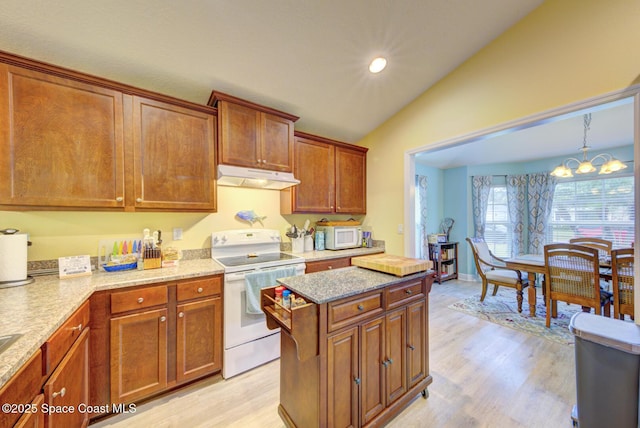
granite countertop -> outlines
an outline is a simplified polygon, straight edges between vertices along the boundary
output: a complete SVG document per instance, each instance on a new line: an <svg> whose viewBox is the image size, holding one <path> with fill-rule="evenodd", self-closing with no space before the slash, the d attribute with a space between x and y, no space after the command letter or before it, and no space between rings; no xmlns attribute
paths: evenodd
<svg viewBox="0 0 640 428"><path fill-rule="evenodd" d="M299 253L293 253L289 251L287 253L305 258L305 261L309 262L333 259L336 258L360 256L385 252L385 246L377 246L375 247L359 247L351 249L337 250L328 250L314 251Z"/></svg>
<svg viewBox="0 0 640 428"><path fill-rule="evenodd" d="M60 280L57 275L37 277L34 283L12 288L0 289L0 335L21 334L23 335L0 355L0 388L4 385L11 377L66 320L78 308L96 291L121 288L167 281L178 280L223 273L223 267L212 259L182 260L178 267L156 269L137 271L137 270L108 273L96 272L90 276L72 278Z"/></svg>
<svg viewBox="0 0 640 428"><path fill-rule="evenodd" d="M71 278L62 280L56 275L40 276L31 284L12 288L0 289L0 336L19 334L23 335L0 354L0 388L4 385L33 354L68 318L78 308L96 291L114 289L225 273L223 267L212 259L208 259L181 260L178 267L144 270L140 271L136 270L117 272L95 272L90 276ZM294 254L303 257L307 261L315 261L343 257L349 257L384 252L384 247L373 247L334 251L328 250Z"/></svg>
<svg viewBox="0 0 640 428"><path fill-rule="evenodd" d="M424 277L427 273L426 271L400 277L354 266L318 272L309 274L278 279L277 281L289 289L297 296L302 296L306 300L317 304L321 304L385 287L397 283L412 279Z"/></svg>

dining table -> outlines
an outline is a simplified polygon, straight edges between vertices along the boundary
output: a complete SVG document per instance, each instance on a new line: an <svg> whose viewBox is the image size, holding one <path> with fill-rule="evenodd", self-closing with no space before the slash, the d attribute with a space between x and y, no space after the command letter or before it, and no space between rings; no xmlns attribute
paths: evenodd
<svg viewBox="0 0 640 428"><path fill-rule="evenodd" d="M537 274L542 274L543 281L540 287L544 287L544 276L546 273L545 259L544 254L524 254L512 258L504 259L505 264L505 268L527 272L529 284L528 291L528 297L530 316L535 317L536 311L536 282ZM611 270L611 263L610 259L601 259L599 263L600 269L600 277L606 281L612 279Z"/></svg>
<svg viewBox="0 0 640 428"><path fill-rule="evenodd" d="M544 256L543 254L525 254L504 260L507 269L512 269L527 272L529 285L528 290L528 299L530 316L535 317L536 313L536 275L540 274L544 275L546 271Z"/></svg>

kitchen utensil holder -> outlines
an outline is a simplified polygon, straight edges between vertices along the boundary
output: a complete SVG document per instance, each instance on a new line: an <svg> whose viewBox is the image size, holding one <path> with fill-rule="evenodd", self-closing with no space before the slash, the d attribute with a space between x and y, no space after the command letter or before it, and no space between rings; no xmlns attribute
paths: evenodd
<svg viewBox="0 0 640 428"><path fill-rule="evenodd" d="M291 239L292 243L292 252L295 253L303 253L304 251L304 237L300 237L298 238L293 238Z"/></svg>
<svg viewBox="0 0 640 428"><path fill-rule="evenodd" d="M308 235L304 236L304 252L310 252L314 250L314 243L313 238L311 235Z"/></svg>

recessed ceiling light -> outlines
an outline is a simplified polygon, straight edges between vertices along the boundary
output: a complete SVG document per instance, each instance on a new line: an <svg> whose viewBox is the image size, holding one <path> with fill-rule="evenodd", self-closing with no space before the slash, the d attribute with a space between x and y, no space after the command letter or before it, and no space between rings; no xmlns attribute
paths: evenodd
<svg viewBox="0 0 640 428"><path fill-rule="evenodd" d="M386 67L387 61L385 58L381 57L377 57L372 60L372 61L369 66L369 71L372 73L378 73L380 72Z"/></svg>

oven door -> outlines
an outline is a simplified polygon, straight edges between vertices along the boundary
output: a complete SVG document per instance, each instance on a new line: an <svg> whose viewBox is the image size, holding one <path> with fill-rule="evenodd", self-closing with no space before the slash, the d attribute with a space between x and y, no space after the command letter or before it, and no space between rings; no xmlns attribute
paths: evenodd
<svg viewBox="0 0 640 428"><path fill-rule="evenodd" d="M264 314L248 314L246 311L246 298L245 273L256 272L255 270L245 272L229 273L225 274L224 295L224 348L229 349L242 344L267 336L278 333L279 329L273 330L269 330L266 325L266 318ZM300 275L304 274L304 263L301 268L296 265L296 275ZM258 271L268 270L266 269L260 269Z"/></svg>

